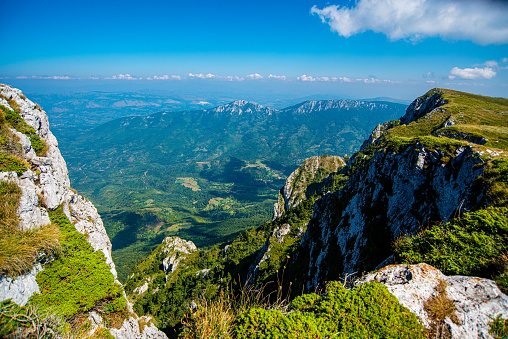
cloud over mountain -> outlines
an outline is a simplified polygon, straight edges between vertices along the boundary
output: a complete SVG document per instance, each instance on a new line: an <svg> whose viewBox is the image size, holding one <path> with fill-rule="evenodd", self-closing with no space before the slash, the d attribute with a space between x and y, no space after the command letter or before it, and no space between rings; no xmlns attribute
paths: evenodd
<svg viewBox="0 0 508 339"><path fill-rule="evenodd" d="M320 9L313 5L311 14L317 14L323 22L329 24L332 30L347 38L353 35L367 31L371 31L384 34L391 40L407 39L413 41L418 41L427 37L438 37L454 40L469 40L481 45L508 43L508 4L503 1L494 1L420 0L359 0L352 8L336 5L331 5Z"/></svg>

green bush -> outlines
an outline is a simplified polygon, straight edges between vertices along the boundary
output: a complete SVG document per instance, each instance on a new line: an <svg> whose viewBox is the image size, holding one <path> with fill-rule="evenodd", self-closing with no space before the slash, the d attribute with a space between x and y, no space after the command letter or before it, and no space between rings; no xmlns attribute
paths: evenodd
<svg viewBox="0 0 508 339"><path fill-rule="evenodd" d="M27 167L25 163L21 160L15 156L0 153L0 172L14 171L15 172L19 175L20 175L27 170Z"/></svg>
<svg viewBox="0 0 508 339"><path fill-rule="evenodd" d="M44 308L50 308L68 318L80 313L93 309L106 314L119 311L125 307L126 302L122 294L121 286L115 283L108 266L105 262L104 254L100 251L95 251L86 240L85 236L76 231L61 209L50 212L51 221L59 226L64 238L62 251L62 255L50 263L46 265L44 270L37 275L37 281L41 290L41 294L36 294L31 298L32 302Z"/></svg>
<svg viewBox="0 0 508 339"><path fill-rule="evenodd" d="M3 115L7 123L13 128L22 133L30 138L31 143L32 147L35 151L38 156L45 156L48 150L48 146L45 141L38 136L34 128L28 125L18 112L19 107L13 107L14 110L9 110L4 106L0 104L0 109L3 113ZM11 107L14 101L10 100Z"/></svg>
<svg viewBox="0 0 508 339"><path fill-rule="evenodd" d="M488 208L464 214L464 216L446 224L435 224L415 236L399 238L394 245L395 252L401 262L411 264L426 262L436 267L446 274L475 275L495 279L500 287L506 291L507 269L508 263L503 259L508 251L508 209L504 207L488 207Z"/></svg>
<svg viewBox="0 0 508 339"><path fill-rule="evenodd" d="M378 283L368 283L357 287L353 290L347 290L338 282L332 282L328 284L326 294L322 296L315 294L302 295L294 300L291 305L293 309L289 314L284 314L280 311L257 308L251 309L237 317L235 333L238 338L288 338L292 337L307 338L325 338L329 337L346 338L424 338L424 328L419 323L416 316L400 304L396 298L382 285Z"/></svg>

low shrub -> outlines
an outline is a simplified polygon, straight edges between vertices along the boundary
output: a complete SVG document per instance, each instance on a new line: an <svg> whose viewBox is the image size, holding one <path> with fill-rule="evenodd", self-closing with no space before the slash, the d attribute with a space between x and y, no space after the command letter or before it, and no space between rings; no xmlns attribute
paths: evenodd
<svg viewBox="0 0 508 339"><path fill-rule="evenodd" d="M0 172L4 172L13 171L20 175L28 169L26 162L13 155L11 155L0 153Z"/></svg>
<svg viewBox="0 0 508 339"><path fill-rule="evenodd" d="M282 311L253 308L243 313L237 317L234 333L239 338L325 338L329 337L348 338L423 338L424 328L418 321L416 316L399 303L397 299L382 285L378 283L368 283L357 287L353 290L347 290L338 282L332 282L327 285L326 295L321 296L314 294L304 295L295 299L292 303L293 310L286 315Z"/></svg>
<svg viewBox="0 0 508 339"><path fill-rule="evenodd" d="M52 223L58 226L63 235L62 248L62 255L50 263L46 265L44 270L37 275L37 281L42 292L31 297L31 302L44 308L50 308L70 319L77 314L93 309L103 314L107 314L120 311L126 304L120 285L116 284L108 266L105 262L104 254L100 251L95 251L87 241L84 235L76 231L63 212L61 208L50 212L50 216Z"/></svg>
<svg viewBox="0 0 508 339"><path fill-rule="evenodd" d="M504 263L501 259L504 254L508 253L508 207L489 207L484 209L464 214L464 216L446 224L435 224L413 236L400 238L395 241L394 246L395 253L401 263L414 264L424 262L428 263L439 269L445 274L462 275L472 275L495 279L499 286L506 292L506 282L508 259Z"/></svg>
<svg viewBox="0 0 508 339"><path fill-rule="evenodd" d="M61 318L52 313L44 312L34 307L30 306L21 307L9 300L6 300L0 303L0 337L8 339L27 338L29 339L34 338L62 338L61 334L62 322Z"/></svg>
<svg viewBox="0 0 508 339"><path fill-rule="evenodd" d="M496 339L503 339L508 338L508 319L501 318L501 314L494 318L493 321L489 324L490 328L489 333Z"/></svg>

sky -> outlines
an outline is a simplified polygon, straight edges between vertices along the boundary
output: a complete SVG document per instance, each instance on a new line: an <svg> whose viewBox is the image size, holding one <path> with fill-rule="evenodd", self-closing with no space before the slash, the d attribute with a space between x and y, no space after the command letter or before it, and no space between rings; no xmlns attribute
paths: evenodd
<svg viewBox="0 0 508 339"><path fill-rule="evenodd" d="M0 14L3 42L0 46L0 82L36 89L67 87L106 88L103 86L124 86L119 88L192 88L193 84L226 91L232 86L272 93L277 89L312 94L322 92L330 95L356 97L388 96L403 99L411 99L434 87L444 87L492 96L508 96L508 1L494 0L335 0L181 1L82 0L68 1L0 0L4 9Z"/></svg>

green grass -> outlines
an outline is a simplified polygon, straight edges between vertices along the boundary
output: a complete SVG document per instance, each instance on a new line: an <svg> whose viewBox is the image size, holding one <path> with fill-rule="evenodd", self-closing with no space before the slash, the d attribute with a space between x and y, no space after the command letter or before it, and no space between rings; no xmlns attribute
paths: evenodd
<svg viewBox="0 0 508 339"><path fill-rule="evenodd" d="M27 162L14 155L11 155L0 153L0 172L14 171L15 172L19 175L20 175L28 169Z"/></svg>

